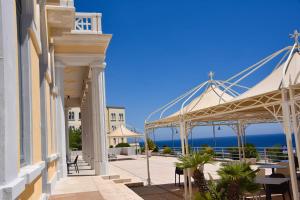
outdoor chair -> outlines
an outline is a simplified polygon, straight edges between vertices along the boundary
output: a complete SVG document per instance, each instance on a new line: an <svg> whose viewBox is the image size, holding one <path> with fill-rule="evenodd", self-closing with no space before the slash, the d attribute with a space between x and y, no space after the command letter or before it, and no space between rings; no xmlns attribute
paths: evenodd
<svg viewBox="0 0 300 200"><path fill-rule="evenodd" d="M183 175L184 174L183 169L181 169L177 167L175 168L175 186L176 184L177 176L176 175L178 175L179 176L179 180L178 184L180 187L180 176Z"/></svg>
<svg viewBox="0 0 300 200"><path fill-rule="evenodd" d="M78 155L77 155L74 161L75 162L67 162L67 167L68 175L70 170L69 168L72 166L74 166L76 174L77 173L79 173L79 169L77 163L78 159Z"/></svg>
<svg viewBox="0 0 300 200"><path fill-rule="evenodd" d="M116 154L113 154L109 153L108 156L109 161L116 160L117 160L117 158Z"/></svg>
<svg viewBox="0 0 300 200"><path fill-rule="evenodd" d="M270 200L272 194L280 194L282 195L282 199L285 200L285 194L288 193L289 197L289 199L292 199L291 195L289 182L285 182L279 185L269 184L269 185L267 184L265 189L266 191L266 200ZM272 174L268 177L275 178L284 178L286 177L282 174Z"/></svg>
<svg viewBox="0 0 300 200"><path fill-rule="evenodd" d="M283 166L287 167L285 168L284 168L280 169L282 168L276 169L276 174L282 174L286 177L290 177L290 173L289 164L288 162L280 162L276 164Z"/></svg>
<svg viewBox="0 0 300 200"><path fill-rule="evenodd" d="M298 157L296 156L294 156L294 159L296 171L299 170Z"/></svg>
<svg viewBox="0 0 300 200"><path fill-rule="evenodd" d="M260 169L256 172L256 176L259 177L265 177L266 175L266 170L264 169Z"/></svg>

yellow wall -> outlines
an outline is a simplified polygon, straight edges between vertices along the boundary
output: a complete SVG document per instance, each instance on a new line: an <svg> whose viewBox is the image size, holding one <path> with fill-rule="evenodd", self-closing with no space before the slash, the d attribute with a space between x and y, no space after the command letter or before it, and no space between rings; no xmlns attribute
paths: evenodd
<svg viewBox="0 0 300 200"><path fill-rule="evenodd" d="M32 86L32 111L33 141L33 163L37 163L37 162L41 161L41 129L40 125L41 121L40 104L40 88L39 67L39 58L36 50L32 42L32 40L30 40L31 56L31 66Z"/></svg>
<svg viewBox="0 0 300 200"><path fill-rule="evenodd" d="M43 177L39 176L30 184L25 186L27 187L25 189L17 199L20 200L36 200L40 199L40 198L42 194L42 178Z"/></svg>
<svg viewBox="0 0 300 200"><path fill-rule="evenodd" d="M52 142L53 144L52 137L52 131L51 114L51 108L50 99L51 101L50 96L50 89L48 83L46 83L45 90L46 106L47 120L46 124L47 122L47 140L48 146L47 144L48 150L48 155L51 155L53 153L52 148Z"/></svg>
<svg viewBox="0 0 300 200"><path fill-rule="evenodd" d="M53 177L54 173L55 175L57 163L56 161L56 160L49 163L48 164L47 171L48 169L48 181L50 181Z"/></svg>

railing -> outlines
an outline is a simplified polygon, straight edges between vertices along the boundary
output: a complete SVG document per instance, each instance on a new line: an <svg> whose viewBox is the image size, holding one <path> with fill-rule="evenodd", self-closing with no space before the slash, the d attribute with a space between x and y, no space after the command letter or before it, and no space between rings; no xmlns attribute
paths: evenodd
<svg viewBox="0 0 300 200"><path fill-rule="evenodd" d="M60 0L60 6L70 7L74 7L74 1L72 0Z"/></svg>
<svg viewBox="0 0 300 200"><path fill-rule="evenodd" d="M257 161L268 163L269 162L277 162L285 160L288 160L287 150L285 148L277 147L255 147L256 151L253 151L253 149L247 149L245 146L245 154L246 158L252 158L250 157L256 158ZM239 160L239 151L238 147L192 147L189 151L196 152L204 152L211 153L215 159L226 160ZM175 147L170 149L172 150L171 155L178 156L181 154L181 147ZM158 154L163 154L163 149L165 148L159 148L158 150ZM241 151L242 153L242 149L241 147ZM243 152L242 154L241 154L243 157Z"/></svg>
<svg viewBox="0 0 300 200"><path fill-rule="evenodd" d="M101 19L101 14L99 13L76 13L75 20L75 28L74 32L81 33L87 33L102 34Z"/></svg>

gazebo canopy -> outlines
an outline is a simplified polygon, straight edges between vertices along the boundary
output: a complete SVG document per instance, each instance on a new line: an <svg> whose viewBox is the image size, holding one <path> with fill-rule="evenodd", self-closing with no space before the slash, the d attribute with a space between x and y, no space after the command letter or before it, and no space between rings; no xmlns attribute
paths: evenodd
<svg viewBox="0 0 300 200"><path fill-rule="evenodd" d="M142 137L145 135L139 134L128 129L123 125L122 125L115 130L111 132L111 133L107 136L116 138L118 137L122 137L133 138Z"/></svg>
<svg viewBox="0 0 300 200"><path fill-rule="evenodd" d="M287 47L278 51L240 73L232 77L238 78L238 81L231 83L226 87L218 82L217 85L212 84L199 96L192 100L189 104L173 114L163 118L149 122L146 122L146 127L152 128L169 126L167 124L176 124L180 119L180 114L184 119L184 121L197 122L203 122L242 121L252 123L271 122L276 121L281 118L281 108L280 104L282 99L280 88L292 86L296 90L300 81L300 55L298 51L291 52L292 47ZM242 94L233 96L229 93L242 80L262 66L284 52L286 52L285 56L283 56L280 62L273 72L260 82ZM283 61L288 52L290 55L290 60L288 63ZM295 93L296 97L298 94L298 89ZM278 118L274 117L274 115L280 116ZM232 80L232 78L227 80Z"/></svg>
<svg viewBox="0 0 300 200"><path fill-rule="evenodd" d="M277 68L268 76L256 85L244 93L237 97L232 99L228 102L207 108L200 109L187 113L185 117L186 120L197 121L217 121L240 120L248 121L253 120L260 121L277 120L281 121L282 117L282 108L281 110L282 94L281 89L290 87L291 90L294 90L294 98L295 100L299 99L300 93L300 53L296 51L291 54L290 62L284 63Z"/></svg>

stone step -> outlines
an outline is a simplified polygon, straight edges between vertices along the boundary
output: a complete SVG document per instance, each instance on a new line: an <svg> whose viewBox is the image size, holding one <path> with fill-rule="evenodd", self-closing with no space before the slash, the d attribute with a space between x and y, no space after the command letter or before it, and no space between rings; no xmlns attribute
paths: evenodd
<svg viewBox="0 0 300 200"><path fill-rule="evenodd" d="M115 183L130 183L131 182L131 178L120 178L122 179L116 179L112 181Z"/></svg>
<svg viewBox="0 0 300 200"><path fill-rule="evenodd" d="M109 180L120 179L120 175L115 175L117 174L113 175L106 175L100 176L105 180Z"/></svg>
<svg viewBox="0 0 300 200"><path fill-rule="evenodd" d="M143 187L144 186L144 182L132 182L128 183L125 183L126 186L130 188L131 187Z"/></svg>

